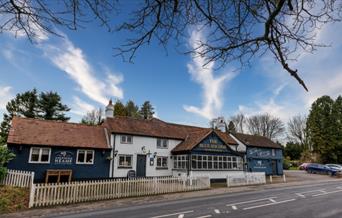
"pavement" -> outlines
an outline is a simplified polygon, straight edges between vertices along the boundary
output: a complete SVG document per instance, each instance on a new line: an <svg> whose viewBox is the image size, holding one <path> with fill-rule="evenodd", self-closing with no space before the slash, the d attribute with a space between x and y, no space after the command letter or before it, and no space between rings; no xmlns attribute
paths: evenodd
<svg viewBox="0 0 342 218"><path fill-rule="evenodd" d="M260 186L252 186L232 188L218 188L202 191L181 193L135 198L130 198L104 201L92 202L47 208L43 208L33 209L16 213L0 215L2 217L68 217L72 218L85 217L144 217L159 218L168 217L172 218L195 217L199 218L214 217L280 217L342 217L342 207L339 206L342 199L342 180L328 176L307 174L301 171L286 171L287 179L287 183L282 183L280 178L273 178L274 184L268 184Z"/></svg>

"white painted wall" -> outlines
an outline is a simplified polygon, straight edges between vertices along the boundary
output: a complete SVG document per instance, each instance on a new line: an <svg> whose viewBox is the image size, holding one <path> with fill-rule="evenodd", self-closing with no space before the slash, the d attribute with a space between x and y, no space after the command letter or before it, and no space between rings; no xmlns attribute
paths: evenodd
<svg viewBox="0 0 342 218"><path fill-rule="evenodd" d="M113 158L112 163L114 166L114 177L126 177L129 170L136 170L137 156L138 154L142 154L146 155L147 153L151 153L151 156L147 155L146 166L146 177L153 176L172 176L173 160L169 157L171 157L171 150L179 144L182 140L178 140L168 139L168 148L166 149L157 148L157 138L140 136L133 136L133 144L121 144L120 139L121 135L117 134L112 134L112 144L114 147L114 139L115 141L115 148L118 152L117 156ZM151 158L156 151L158 156L164 156L168 157L168 169L157 169L157 158L154 159L154 165L150 167L150 156ZM132 167L131 169L126 169L118 168L119 154L125 154L133 156ZM142 149L144 145L146 152L144 153Z"/></svg>
<svg viewBox="0 0 342 218"><path fill-rule="evenodd" d="M243 171L190 171L189 175L192 177L209 177L211 179L226 179L228 175L231 175L240 173Z"/></svg>
<svg viewBox="0 0 342 218"><path fill-rule="evenodd" d="M240 141L232 134L228 134L238 143L237 150L239 152L246 152L246 145L245 145Z"/></svg>

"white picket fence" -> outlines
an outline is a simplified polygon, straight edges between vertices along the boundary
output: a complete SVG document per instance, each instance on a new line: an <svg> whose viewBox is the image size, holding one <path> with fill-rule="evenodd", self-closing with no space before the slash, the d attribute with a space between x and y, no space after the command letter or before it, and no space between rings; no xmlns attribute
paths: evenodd
<svg viewBox="0 0 342 218"><path fill-rule="evenodd" d="M84 181L55 184L34 184L31 188L29 207L36 207L61 204L65 204L89 201L120 198L138 196L144 196L168 193L189 191L205 189L210 189L210 180L206 177L189 178L171 177L157 177L155 178L146 178L126 179L112 180L90 181Z"/></svg>
<svg viewBox="0 0 342 218"><path fill-rule="evenodd" d="M241 172L237 173L231 174L227 176L227 187L242 186L247 185L266 184L266 176L264 172Z"/></svg>
<svg viewBox="0 0 342 218"><path fill-rule="evenodd" d="M28 187L32 186L34 178L34 172L26 171L15 170L11 170L9 169L5 178L1 181L0 182L1 185L5 185L21 187Z"/></svg>

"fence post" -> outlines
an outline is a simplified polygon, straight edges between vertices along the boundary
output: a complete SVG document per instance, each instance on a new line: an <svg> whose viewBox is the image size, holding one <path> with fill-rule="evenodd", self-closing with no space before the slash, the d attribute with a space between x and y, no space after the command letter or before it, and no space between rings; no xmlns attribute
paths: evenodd
<svg viewBox="0 0 342 218"><path fill-rule="evenodd" d="M35 198L34 200L35 194L36 186L32 181L30 189L29 204L29 208L32 208L34 204L34 202Z"/></svg>
<svg viewBox="0 0 342 218"><path fill-rule="evenodd" d="M274 182L272 181L273 179L271 174L270 177L270 183Z"/></svg>
<svg viewBox="0 0 342 218"><path fill-rule="evenodd" d="M284 173L283 175L283 180L285 184L286 182L286 177Z"/></svg>

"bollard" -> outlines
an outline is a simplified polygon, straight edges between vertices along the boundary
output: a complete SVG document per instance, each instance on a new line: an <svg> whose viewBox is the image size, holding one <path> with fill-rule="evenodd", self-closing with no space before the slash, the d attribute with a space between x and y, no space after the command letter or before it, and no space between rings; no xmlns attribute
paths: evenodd
<svg viewBox="0 0 342 218"><path fill-rule="evenodd" d="M286 177L284 173L283 175L283 180L285 184L286 182Z"/></svg>
<svg viewBox="0 0 342 218"><path fill-rule="evenodd" d="M271 180L273 179L271 174L270 176L270 183L274 182Z"/></svg>

